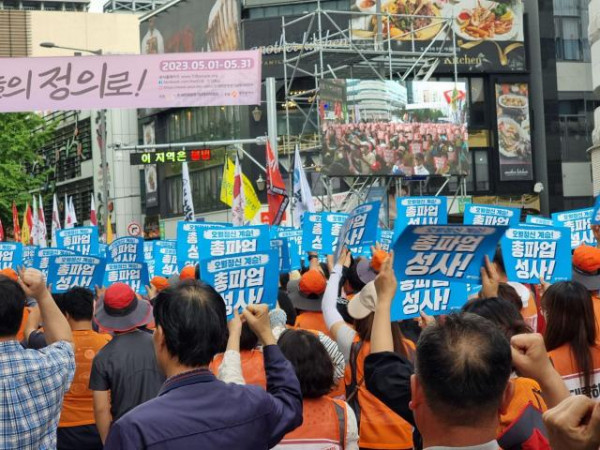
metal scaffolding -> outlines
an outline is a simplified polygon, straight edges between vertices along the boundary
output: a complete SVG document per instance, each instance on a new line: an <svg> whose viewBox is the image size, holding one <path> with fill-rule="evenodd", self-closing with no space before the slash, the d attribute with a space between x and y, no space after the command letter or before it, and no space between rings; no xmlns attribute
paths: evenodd
<svg viewBox="0 0 600 450"><path fill-rule="evenodd" d="M291 170L294 143L317 137L310 156L315 163L311 168L320 175L314 180L313 191L318 183L327 194L321 200L323 209L347 211L367 198L373 187L385 188L386 192L393 185L399 191L402 186L418 183L418 193L422 194L429 180L392 176L348 176L342 177L349 188L348 195L341 205L334 206L331 177L323 171L321 155L313 153L322 151L320 115L317 110L317 101L321 79L341 78L391 80L405 81L414 80L428 81L444 59L450 59L454 66L454 81L458 80L456 34L452 26L454 18L450 17L393 14L381 11L381 0L377 0L377 12L331 11L322 8L321 0L317 0L316 10L291 20L282 17L282 30L286 123L287 133L284 139L283 147L288 160L287 165ZM371 17L374 24L372 36L366 39L353 38L352 20ZM455 186L454 199L461 195L466 195L466 177L461 175L446 177L436 195L440 195L451 185ZM405 19L411 28L409 32L403 32L392 37L386 26L393 20ZM294 84L299 77L308 77L314 80L314 87L295 91ZM303 120L300 132L291 129L291 109L299 112ZM424 47L417 37L424 31L428 32L428 44ZM426 18L431 22L427 25L416 29L415 19ZM303 35L301 43L287 41L291 34ZM398 40L404 43L402 50L397 49Z"/></svg>

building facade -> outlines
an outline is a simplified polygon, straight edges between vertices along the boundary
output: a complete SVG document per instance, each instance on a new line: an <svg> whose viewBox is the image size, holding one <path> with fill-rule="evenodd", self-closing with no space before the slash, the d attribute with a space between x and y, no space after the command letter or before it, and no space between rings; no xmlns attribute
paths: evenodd
<svg viewBox="0 0 600 450"><path fill-rule="evenodd" d="M154 10L170 1L168 0L109 0L104 3L103 8L104 13L143 13Z"/></svg>
<svg viewBox="0 0 600 450"><path fill-rule="evenodd" d="M80 12L34 11L0 11L0 30L5 30L13 39L7 39L6 35L0 34L0 56L23 57L73 56L73 50L40 47L41 42L51 42L58 46L95 50L101 49L105 54L138 54L139 37L138 18L131 15L96 14ZM45 148L39 149L44 158L46 166L53 169L44 186L42 194L47 197L57 192L62 212L65 195L73 198L77 217L81 225L89 220L90 203L93 194L101 223L106 215L106 203L101 194L104 173L101 169L101 157L99 139L99 111L68 111L64 112L41 112L48 120L56 124L56 130L52 139ZM117 235L126 235L128 223L141 221L139 172L130 166L128 154L114 150L113 145L117 143L137 143L137 110L108 110L107 115L107 153L110 208L113 228ZM51 223L48 216L46 223Z"/></svg>
<svg viewBox="0 0 600 450"><path fill-rule="evenodd" d="M89 4L89 0L0 0L0 10L19 10L32 11L36 10L41 11L76 11L83 12L88 10Z"/></svg>

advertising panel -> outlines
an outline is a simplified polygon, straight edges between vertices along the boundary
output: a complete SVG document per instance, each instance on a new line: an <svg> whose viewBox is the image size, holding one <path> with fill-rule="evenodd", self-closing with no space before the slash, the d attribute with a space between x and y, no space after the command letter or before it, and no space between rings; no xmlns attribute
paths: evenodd
<svg viewBox="0 0 600 450"><path fill-rule="evenodd" d="M460 72L517 72L526 70L526 55L524 45L524 23L523 16L524 8L522 0L502 0L498 1L482 0L425 0L421 1L403 0L381 0L382 15L376 15L376 0L351 0L352 11L364 13L351 20L351 36L354 41L375 40L380 27L384 43L390 40L394 50L419 51L425 50L431 43L430 52L450 51L454 32L456 34L457 54L457 63ZM448 57L443 60L440 69L453 70L454 58Z"/></svg>
<svg viewBox="0 0 600 450"><path fill-rule="evenodd" d="M468 147L466 85L462 83L411 81L406 87L395 81L365 80L325 80L320 82L320 91L326 93L320 98L319 111L322 120L323 164L329 175L396 175L409 177L418 176L457 174L468 174L470 169Z"/></svg>
<svg viewBox="0 0 600 450"><path fill-rule="evenodd" d="M528 83L495 84L497 115L497 125L500 177L500 181L533 181L533 173L532 150L530 128Z"/></svg>
<svg viewBox="0 0 600 450"><path fill-rule="evenodd" d="M149 208L158 206L158 177L156 165L152 164L144 167L145 186L146 194L146 207ZM143 141L144 145L153 145L156 143L155 136L155 122L153 121L143 126Z"/></svg>

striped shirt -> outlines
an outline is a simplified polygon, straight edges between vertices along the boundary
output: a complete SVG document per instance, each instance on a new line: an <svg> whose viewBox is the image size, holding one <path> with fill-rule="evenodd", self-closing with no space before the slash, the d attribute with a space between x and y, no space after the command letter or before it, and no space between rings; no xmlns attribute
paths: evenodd
<svg viewBox="0 0 600 450"><path fill-rule="evenodd" d="M0 342L0 449L28 449L43 450L56 448L56 431L61 411L63 398L71 383L75 369L74 351L71 343L64 341L60 341L40 350L25 349L16 341Z"/></svg>

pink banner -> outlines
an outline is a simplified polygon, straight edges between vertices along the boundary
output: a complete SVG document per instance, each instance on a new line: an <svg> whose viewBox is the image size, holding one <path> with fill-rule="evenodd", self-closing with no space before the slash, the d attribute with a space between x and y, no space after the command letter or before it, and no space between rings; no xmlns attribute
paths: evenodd
<svg viewBox="0 0 600 450"><path fill-rule="evenodd" d="M143 55L131 55L28 58L0 58L0 112L34 111L41 110L72 110L122 108L158 108L204 106L252 105L261 103L261 56L258 50L248 51Z"/></svg>

